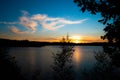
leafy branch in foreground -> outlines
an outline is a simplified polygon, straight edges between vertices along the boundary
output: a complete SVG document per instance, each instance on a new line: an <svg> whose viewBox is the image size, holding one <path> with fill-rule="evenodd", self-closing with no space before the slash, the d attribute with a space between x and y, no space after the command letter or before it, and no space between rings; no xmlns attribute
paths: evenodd
<svg viewBox="0 0 120 80"><path fill-rule="evenodd" d="M80 8L82 12L88 11L89 12L92 14L97 15L95 14L100 13L102 17L103 18L97 21L101 23L104 25L105 25L104 32L105 30L105 35L100 37L104 40L105 39L109 40L108 41L108 43L114 43L114 45L108 46L103 46L104 51L103 52L99 52L95 53L95 57L97 61L95 65L91 71L91 73L92 73L94 74L90 74L88 75L92 77L88 78L87 76L87 80L118 80L120 79L119 75L120 77L120 45L119 47L120 41L120 11L117 10L120 8L120 1L116 0L74 0L75 4L76 2ZM86 75L88 73L90 73L89 72L85 70Z"/></svg>
<svg viewBox="0 0 120 80"><path fill-rule="evenodd" d="M73 68L71 63L72 61L72 56L74 51L73 46L65 45L67 44L62 44L60 47L60 51L58 51L58 52L53 54L54 64L52 68L53 70L53 80L74 80L73 72L72 68ZM67 39L63 38L62 41L64 43L68 43L69 41L68 37Z"/></svg>

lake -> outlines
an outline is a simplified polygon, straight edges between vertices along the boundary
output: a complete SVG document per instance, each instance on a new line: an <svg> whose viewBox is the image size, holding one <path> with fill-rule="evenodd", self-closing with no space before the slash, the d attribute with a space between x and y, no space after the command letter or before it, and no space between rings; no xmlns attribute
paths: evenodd
<svg viewBox="0 0 120 80"><path fill-rule="evenodd" d="M34 73L39 72L43 79L48 80L49 80L49 79L52 74L52 67L54 63L53 63L54 61L53 54L55 54L60 51L60 47L58 46L44 46L42 47L11 47L9 51L9 53L10 55L15 57L15 59L17 62L18 66L20 66L22 74L26 76L27 79L31 80L31 77ZM102 46L75 46L74 49L75 51L73 52L72 61L73 70L75 75L76 80L80 78L79 76L81 71L81 69L87 68L88 69L92 68L92 67L95 62L96 61L94 57L94 52L97 51L95 52L100 51L102 51Z"/></svg>

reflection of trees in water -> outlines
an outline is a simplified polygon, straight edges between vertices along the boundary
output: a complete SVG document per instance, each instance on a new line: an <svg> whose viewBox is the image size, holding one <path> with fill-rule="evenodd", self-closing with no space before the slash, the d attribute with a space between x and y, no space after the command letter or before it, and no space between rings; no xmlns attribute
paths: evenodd
<svg viewBox="0 0 120 80"><path fill-rule="evenodd" d="M73 46L69 46L64 44L61 46L60 47L61 51L54 54L53 55L54 61L54 65L52 66L53 72L53 80L74 80L72 63L72 58L74 50L73 51ZM63 38L63 42L68 42L69 42L67 38L67 41Z"/></svg>
<svg viewBox="0 0 120 80"><path fill-rule="evenodd" d="M110 57L103 51L104 52L95 52L95 54L96 62L91 70L84 69L82 72L82 76L83 80L120 80L120 68L119 68L114 65L112 65Z"/></svg>
<svg viewBox="0 0 120 80"><path fill-rule="evenodd" d="M5 48L0 48L0 80L9 80L7 79L12 80L23 80L23 79L20 73L20 69L17 65L15 61L14 57L9 56L8 53L8 49L9 51L8 47L3 47Z"/></svg>

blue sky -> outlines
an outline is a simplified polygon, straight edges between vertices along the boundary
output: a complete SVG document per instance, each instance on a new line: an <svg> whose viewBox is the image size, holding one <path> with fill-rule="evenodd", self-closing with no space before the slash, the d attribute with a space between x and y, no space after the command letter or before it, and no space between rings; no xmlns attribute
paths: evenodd
<svg viewBox="0 0 120 80"><path fill-rule="evenodd" d="M72 1L74 0L0 0L0 38L4 38L21 40L25 39L37 41L49 41L51 42L58 41L64 36L65 36L68 32L70 37L74 36L78 36L81 37L82 41L85 42L90 42L90 41L94 42L101 41L100 36L104 34L103 29L104 27L105 26L97 22L98 19L101 19L101 17L99 14L95 15L92 15L87 12L83 13L81 12L79 7Z"/></svg>

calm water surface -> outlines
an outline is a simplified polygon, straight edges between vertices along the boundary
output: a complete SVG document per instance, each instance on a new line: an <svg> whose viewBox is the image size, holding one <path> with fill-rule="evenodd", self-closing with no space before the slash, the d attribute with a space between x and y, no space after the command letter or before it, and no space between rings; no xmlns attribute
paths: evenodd
<svg viewBox="0 0 120 80"><path fill-rule="evenodd" d="M59 46L45 46L43 47L14 47L10 48L9 54L12 56L17 57L15 58L17 62L17 63L21 68L21 70L24 75L28 76L32 75L35 71L40 71L42 76L48 77L51 73L52 69L51 68L53 64L53 52L54 54L61 50L60 49ZM74 71L76 72L76 75L79 75L81 69L85 68L89 68L88 69L92 67L95 62L94 53L96 51L102 51L102 47L100 46L75 46L74 48L75 50L73 54L73 58L72 56Z"/></svg>

